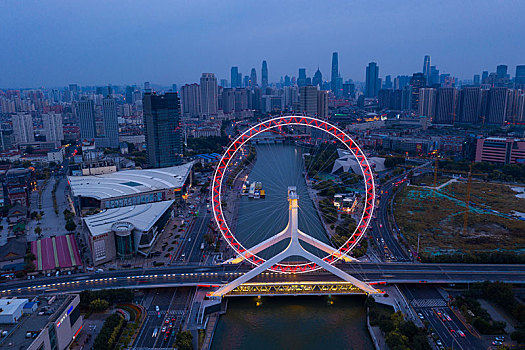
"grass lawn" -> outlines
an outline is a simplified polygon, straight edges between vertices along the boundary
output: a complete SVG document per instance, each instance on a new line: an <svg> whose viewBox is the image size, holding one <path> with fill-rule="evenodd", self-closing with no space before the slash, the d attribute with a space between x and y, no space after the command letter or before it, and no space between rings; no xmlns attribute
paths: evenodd
<svg viewBox="0 0 525 350"><path fill-rule="evenodd" d="M425 252L441 254L462 253L472 253L484 251L512 251L525 250L525 221L511 219L484 211L478 206L469 208L468 231L463 235L463 224L465 208L464 201L467 183L459 182L445 187L433 197L432 190L423 188L409 186L404 188L396 196L394 208L394 213L397 223L405 237L414 248L417 244L418 233L421 233L420 250ZM484 204L488 208L507 213L513 209L525 208L525 200L515 197L516 193L506 186L488 183L472 183L471 201L479 205Z"/></svg>

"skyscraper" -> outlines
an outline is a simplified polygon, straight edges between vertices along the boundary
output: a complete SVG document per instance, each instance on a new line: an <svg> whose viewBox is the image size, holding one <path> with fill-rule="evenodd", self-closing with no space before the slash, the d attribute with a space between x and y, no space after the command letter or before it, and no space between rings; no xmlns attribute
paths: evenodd
<svg viewBox="0 0 525 350"><path fill-rule="evenodd" d="M431 82L431 59L430 55L426 55L424 58L423 71L426 81L430 86Z"/></svg>
<svg viewBox="0 0 525 350"><path fill-rule="evenodd" d="M314 75L312 80L312 84L313 86L317 86L321 87L322 83L323 83L322 74L319 69L319 66L318 68Z"/></svg>
<svg viewBox="0 0 525 350"><path fill-rule="evenodd" d="M430 79L431 80L427 81L427 85L431 86L435 85L439 85L440 81L439 73L440 73L439 69L436 68L436 66L431 66L430 69Z"/></svg>
<svg viewBox="0 0 525 350"><path fill-rule="evenodd" d="M253 88L257 86L257 80L256 69L254 68L251 69L250 80L250 87Z"/></svg>
<svg viewBox="0 0 525 350"><path fill-rule="evenodd" d="M410 98L410 109L413 111L418 111L419 105L419 89L425 87L426 85L426 81L423 73L414 73L410 80L411 95Z"/></svg>
<svg viewBox="0 0 525 350"><path fill-rule="evenodd" d="M167 167L180 164L182 153L182 131L180 125L180 106L179 99L176 92L168 92L163 95L159 95L149 92L144 95L143 102L145 131L147 150L147 156L148 164L152 167Z"/></svg>
<svg viewBox="0 0 525 350"><path fill-rule="evenodd" d="M366 68L365 97L368 98L372 98L377 97L380 85L379 78L379 68L375 62L370 62Z"/></svg>
<svg viewBox="0 0 525 350"><path fill-rule="evenodd" d="M316 87L309 85L311 86L306 86L300 87L299 92L299 107L301 113L306 113L307 116L315 116L318 112L317 108L318 98L318 91Z"/></svg>
<svg viewBox="0 0 525 350"><path fill-rule="evenodd" d="M435 124L454 124L456 121L456 111L457 97L458 93L456 89L451 87L442 87L437 90L436 104L436 113Z"/></svg>
<svg viewBox="0 0 525 350"><path fill-rule="evenodd" d="M324 119L328 117L328 91L319 91L318 89L317 94L317 113L318 117Z"/></svg>
<svg viewBox="0 0 525 350"><path fill-rule="evenodd" d="M297 81L297 85L300 87L306 86L306 68L299 68L299 72Z"/></svg>
<svg viewBox="0 0 525 350"><path fill-rule="evenodd" d="M231 68L231 87L233 88L240 87L241 81L240 83L239 76L238 67L234 66L232 67Z"/></svg>
<svg viewBox="0 0 525 350"><path fill-rule="evenodd" d="M486 82L488 78L489 74L488 71L483 71L482 73L481 82L482 84L486 84L488 82Z"/></svg>
<svg viewBox="0 0 525 350"><path fill-rule="evenodd" d="M200 115L201 111L201 100L200 85L195 83L193 84L186 84L181 87L181 95L182 115L185 117L196 118Z"/></svg>
<svg viewBox="0 0 525 350"><path fill-rule="evenodd" d="M503 125L504 121L505 123L507 105L508 89L504 87L494 87L489 90L488 94L487 103L487 113L485 123L488 124Z"/></svg>
<svg viewBox="0 0 525 350"><path fill-rule="evenodd" d="M262 64L261 75L261 81L262 89L264 90L268 85L268 69L266 60L263 60Z"/></svg>
<svg viewBox="0 0 525 350"><path fill-rule="evenodd" d="M419 88L419 97L418 116L424 116L428 117L432 120L435 116L436 102L436 90L433 88Z"/></svg>
<svg viewBox="0 0 525 350"><path fill-rule="evenodd" d="M470 123L474 124L479 122L479 119L481 115L482 96L481 87L466 87L461 90L460 94L459 111L459 121L462 123Z"/></svg>
<svg viewBox="0 0 525 350"><path fill-rule="evenodd" d="M332 59L331 81L331 91L335 93L337 89L337 81L336 81L339 76L338 61L338 52L333 52Z"/></svg>
<svg viewBox="0 0 525 350"><path fill-rule="evenodd" d="M55 142L57 146L60 145L60 141L64 140L62 117L62 114L57 114L53 112L50 112L42 115L42 119L44 132L47 142Z"/></svg>
<svg viewBox="0 0 525 350"><path fill-rule="evenodd" d="M76 113L79 120L80 134L81 140L91 140L95 139L96 135L96 124L95 119L94 104L93 100L84 99L77 102L76 105Z"/></svg>
<svg viewBox="0 0 525 350"><path fill-rule="evenodd" d="M503 79L507 77L507 73L508 67L507 65L498 65L496 70L496 74L498 79Z"/></svg>
<svg viewBox="0 0 525 350"><path fill-rule="evenodd" d="M102 108L104 123L104 130L105 146L112 148L119 148L119 136L118 119L117 115L115 99L108 97L103 99L102 104Z"/></svg>
<svg viewBox="0 0 525 350"><path fill-rule="evenodd" d="M200 79L201 103L201 115L207 117L217 115L218 105L218 100L217 81L215 75L212 73L203 73Z"/></svg>
<svg viewBox="0 0 525 350"><path fill-rule="evenodd" d="M516 68L515 79L515 83L518 88L523 88L525 85L525 65L517 65Z"/></svg>
<svg viewBox="0 0 525 350"><path fill-rule="evenodd" d="M481 82L480 77L480 75L479 74L475 74L473 78L473 85L479 86Z"/></svg>
<svg viewBox="0 0 525 350"><path fill-rule="evenodd" d="M18 113L12 116L13 133L15 138L15 144L27 143L31 143L35 141L34 134L33 120L31 114L22 113Z"/></svg>

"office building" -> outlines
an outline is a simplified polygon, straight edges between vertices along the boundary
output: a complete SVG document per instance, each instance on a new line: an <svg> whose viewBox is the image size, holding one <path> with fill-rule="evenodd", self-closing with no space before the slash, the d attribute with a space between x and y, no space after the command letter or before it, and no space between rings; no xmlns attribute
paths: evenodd
<svg viewBox="0 0 525 350"><path fill-rule="evenodd" d="M239 78L239 76L238 67L235 66L231 68L231 86L232 88L241 87L241 82Z"/></svg>
<svg viewBox="0 0 525 350"><path fill-rule="evenodd" d="M299 87L303 87L306 86L306 68L299 68L297 83L297 84Z"/></svg>
<svg viewBox="0 0 525 350"><path fill-rule="evenodd" d="M427 85L436 87L435 86L440 84L439 79L440 72L439 69L436 68L436 66L431 66L430 69L430 79L431 80L427 81Z"/></svg>
<svg viewBox="0 0 525 350"><path fill-rule="evenodd" d="M428 117L431 121L435 117L436 103L436 89L432 88L420 88L419 93L419 100L418 115Z"/></svg>
<svg viewBox="0 0 525 350"><path fill-rule="evenodd" d="M43 114L42 118L44 133L47 142L55 142L59 146L62 140L64 140L63 126L62 119L62 115L52 112L48 112L50 113Z"/></svg>
<svg viewBox="0 0 525 350"><path fill-rule="evenodd" d="M182 113L184 117L197 118L201 113L201 98L200 85L195 83L193 84L186 84L181 87L181 95Z"/></svg>
<svg viewBox="0 0 525 350"><path fill-rule="evenodd" d="M419 107L419 89L423 88L426 86L426 82L425 77L423 73L414 73L410 80L410 87L411 91L410 102L410 110L414 111L418 111Z"/></svg>
<svg viewBox="0 0 525 350"><path fill-rule="evenodd" d="M392 80L390 75L387 75L383 84L383 89L392 89L393 87L393 85Z"/></svg>
<svg viewBox="0 0 525 350"><path fill-rule="evenodd" d="M333 52L332 59L331 81L331 91L335 94L336 94L337 88L337 78L339 77L338 60L338 52ZM317 84L312 84L315 85Z"/></svg>
<svg viewBox="0 0 525 350"><path fill-rule="evenodd" d="M15 138L15 144L32 143L35 141L34 135L33 120L31 114L22 113L18 113L12 116L13 133Z"/></svg>
<svg viewBox="0 0 525 350"><path fill-rule="evenodd" d="M218 90L216 76L212 73L203 73L200 79L201 103L201 115L205 117L216 116L218 109Z"/></svg>
<svg viewBox="0 0 525 350"><path fill-rule="evenodd" d="M455 88L447 87L442 87L437 90L436 103L436 109L435 124L446 124L453 125L456 121L456 112L457 98L458 92Z"/></svg>
<svg viewBox="0 0 525 350"><path fill-rule="evenodd" d="M489 162L505 164L525 164L525 139L520 139L496 137L491 137L487 138L481 138L477 139L475 162Z"/></svg>
<svg viewBox="0 0 525 350"><path fill-rule="evenodd" d="M265 89L268 85L268 68L266 60L263 60L262 64L261 75L261 85L262 89Z"/></svg>
<svg viewBox="0 0 525 350"><path fill-rule="evenodd" d="M104 124L104 132L105 146L111 148L119 148L119 130L117 112L116 107L116 103L114 98L107 97L103 99L102 104L102 109Z"/></svg>
<svg viewBox="0 0 525 350"><path fill-rule="evenodd" d="M525 86L525 65L518 65L516 66L515 81L516 87L520 88L524 88Z"/></svg>
<svg viewBox="0 0 525 350"><path fill-rule="evenodd" d="M431 82L431 59L429 55L426 55L424 58L423 70L423 74L425 77L426 81L430 86Z"/></svg>
<svg viewBox="0 0 525 350"><path fill-rule="evenodd" d="M328 107L328 96L329 92L327 91L322 91L318 90L317 93L317 114L319 118L324 119L328 118L329 114Z"/></svg>
<svg viewBox="0 0 525 350"><path fill-rule="evenodd" d="M84 99L76 103L76 113L79 121L80 133L81 140L91 140L95 139L96 135L96 126L94 106L94 101L92 100Z"/></svg>
<svg viewBox="0 0 525 350"><path fill-rule="evenodd" d="M180 124L180 105L178 96L176 92L168 92L163 95L158 95L154 93L146 93L143 100L145 135L147 150L147 157L149 166L154 168L167 167L180 164L182 155L182 130Z"/></svg>
<svg viewBox="0 0 525 350"><path fill-rule="evenodd" d="M508 89L504 87L493 87L488 91L487 102L487 109L485 122L486 124L503 125L505 121L506 115L508 93Z"/></svg>
<svg viewBox="0 0 525 350"><path fill-rule="evenodd" d="M318 68L313 77L312 81L312 85L317 87L321 88L323 83L322 73L320 72L319 67ZM336 81L335 88L337 87L337 83ZM336 90L332 90L334 91L334 95ZM337 76L335 79L337 80Z"/></svg>
<svg viewBox="0 0 525 350"><path fill-rule="evenodd" d="M253 88L257 86L257 80L256 69L254 68L251 69L250 78L250 87Z"/></svg>
<svg viewBox="0 0 525 350"><path fill-rule="evenodd" d="M496 71L496 75L498 79L503 79L507 78L508 65L498 65Z"/></svg>
<svg viewBox="0 0 525 350"><path fill-rule="evenodd" d="M379 68L375 62L370 62L366 68L365 97L368 98L373 98L378 96L378 92L380 87L379 72Z"/></svg>

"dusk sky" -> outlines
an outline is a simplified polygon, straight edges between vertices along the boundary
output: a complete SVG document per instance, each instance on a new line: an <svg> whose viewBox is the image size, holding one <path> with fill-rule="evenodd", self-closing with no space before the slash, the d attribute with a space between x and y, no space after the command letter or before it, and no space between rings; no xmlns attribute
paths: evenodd
<svg viewBox="0 0 525 350"><path fill-rule="evenodd" d="M65 1L1 0L0 8L0 88L51 87L77 83L82 85L129 84L147 81L157 84L181 84L197 82L202 72L214 72L218 79L230 79L230 67L236 64L244 75L248 75L252 67L256 68L259 81L262 60L268 60L270 82L278 81L283 75L297 76L298 67L306 67L308 76L312 76L319 65L325 80L329 80L332 51L338 51L340 72L344 79L364 80L365 67L370 60L379 63L381 78L385 75L411 74L422 70L424 55L429 54L442 73L446 72L463 79L468 79L484 70L495 71L497 64L507 64L512 77L517 64L525 64L524 22L525 1L464 1L452 0L430 1L360 1L342 0L292 1L276 0L254 1L201 1L197 0L147 1Z"/></svg>

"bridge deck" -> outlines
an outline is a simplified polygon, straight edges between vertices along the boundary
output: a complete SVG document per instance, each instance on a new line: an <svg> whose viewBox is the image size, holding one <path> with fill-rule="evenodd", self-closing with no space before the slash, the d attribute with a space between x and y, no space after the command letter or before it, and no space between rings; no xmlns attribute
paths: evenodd
<svg viewBox="0 0 525 350"><path fill-rule="evenodd" d="M284 295L329 295L352 294L366 294L365 292L351 283L347 282L336 282L332 281L324 282L319 282L306 281L302 282L281 282L259 283L246 283L237 287L225 295L225 297L242 296L254 296L271 295L275 296Z"/></svg>

